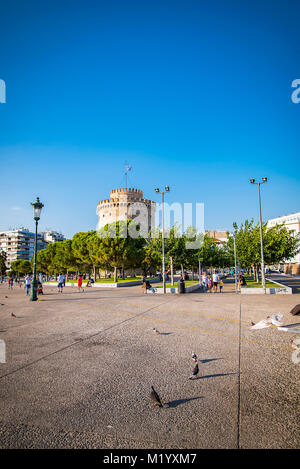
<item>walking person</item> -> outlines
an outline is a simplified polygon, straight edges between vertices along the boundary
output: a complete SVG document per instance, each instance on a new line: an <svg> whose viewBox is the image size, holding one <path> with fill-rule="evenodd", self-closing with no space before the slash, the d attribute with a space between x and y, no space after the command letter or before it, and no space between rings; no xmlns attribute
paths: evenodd
<svg viewBox="0 0 300 469"><path fill-rule="evenodd" d="M208 289L208 278L206 272L204 272L202 279L202 284L204 292L206 293Z"/></svg>
<svg viewBox="0 0 300 469"><path fill-rule="evenodd" d="M63 289L65 277L63 274L60 274L58 278L58 292L62 293L63 291Z"/></svg>
<svg viewBox="0 0 300 469"><path fill-rule="evenodd" d="M30 275L26 275L25 280L25 284L26 294L28 297L29 293L31 286L31 277Z"/></svg>
<svg viewBox="0 0 300 469"><path fill-rule="evenodd" d="M80 293L81 289L83 292L84 290L82 286L82 284L83 280L82 275L79 275L78 282L78 290Z"/></svg>
<svg viewBox="0 0 300 469"><path fill-rule="evenodd" d="M220 278L219 285L220 293L222 293L223 285L224 285L222 280Z"/></svg>
<svg viewBox="0 0 300 469"><path fill-rule="evenodd" d="M216 270L214 270L213 277L213 286L214 292L217 292L219 280L219 277Z"/></svg>
<svg viewBox="0 0 300 469"><path fill-rule="evenodd" d="M210 274L208 274L207 279L207 284L209 293L211 293L211 292L213 285L212 280Z"/></svg>

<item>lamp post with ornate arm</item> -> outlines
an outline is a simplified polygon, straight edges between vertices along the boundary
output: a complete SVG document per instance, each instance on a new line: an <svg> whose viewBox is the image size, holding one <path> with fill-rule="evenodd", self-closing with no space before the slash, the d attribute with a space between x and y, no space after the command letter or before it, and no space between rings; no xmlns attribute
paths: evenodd
<svg viewBox="0 0 300 469"><path fill-rule="evenodd" d="M37 299L37 289L36 268L37 246L37 236L38 222L40 218L41 212L41 211L44 205L40 202L39 198L37 197L36 201L30 204L33 206L33 212L35 223L35 232L34 251L34 255L33 274L33 278L31 286L31 291L30 300L32 301L36 301Z"/></svg>

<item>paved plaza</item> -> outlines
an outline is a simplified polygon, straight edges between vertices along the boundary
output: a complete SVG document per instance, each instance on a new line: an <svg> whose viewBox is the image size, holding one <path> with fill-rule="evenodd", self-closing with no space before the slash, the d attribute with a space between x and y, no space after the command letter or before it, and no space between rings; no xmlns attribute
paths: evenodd
<svg viewBox="0 0 300 469"><path fill-rule="evenodd" d="M284 325L300 323L299 317L288 313L299 300L299 295L237 295L232 292L233 285L225 285L224 293L210 294L194 293L183 295L142 295L140 287L113 289L87 289L82 293L71 287L65 288L63 294L58 294L56 287L46 287L38 302L30 302L23 289L17 287L10 292L5 285L0 285L0 337L6 343L6 363L0 364L0 448L270 448L299 448L297 417L299 413L299 376L300 364L293 363L291 341L296 335L278 331L275 327L259 330L251 330L251 321L257 322L272 313L284 313ZM162 409L153 406L150 397L151 384L156 389L165 405ZM197 353L199 361L199 379L189 380L193 367L192 350ZM160 331L160 336L153 333L154 327Z"/></svg>

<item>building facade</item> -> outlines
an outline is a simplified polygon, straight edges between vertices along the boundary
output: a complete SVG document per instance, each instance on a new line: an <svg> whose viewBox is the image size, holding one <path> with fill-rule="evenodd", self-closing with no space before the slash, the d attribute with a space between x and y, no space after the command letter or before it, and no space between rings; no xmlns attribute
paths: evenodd
<svg viewBox="0 0 300 469"><path fill-rule="evenodd" d="M228 239L227 232L225 231L219 231L209 230L204 232L206 234L216 242L217 244L222 245L226 243L227 243Z"/></svg>
<svg viewBox="0 0 300 469"><path fill-rule="evenodd" d="M143 234L148 234L151 229L155 227L155 208L156 204L153 201L143 198L143 192L137 189L121 188L110 191L110 199L101 200L97 205L97 213L99 218L98 225L98 229L100 229L106 225L117 221L129 219L134 220L141 225Z"/></svg>
<svg viewBox="0 0 300 469"><path fill-rule="evenodd" d="M45 242L50 243L58 242L60 241L64 241L65 239L65 238L62 234L55 231L48 231L50 230L43 232L40 233L42 236Z"/></svg>
<svg viewBox="0 0 300 469"><path fill-rule="evenodd" d="M278 224L284 224L289 231L293 232L294 236L299 235L300 231L300 212L282 216L277 218L271 219L267 221L267 226L272 227ZM284 272L294 274L300 274L300 252L294 258L290 259L284 266Z"/></svg>
<svg viewBox="0 0 300 469"><path fill-rule="evenodd" d="M12 262L18 260L31 260L34 253L34 245L35 233L30 231L24 227L19 229L9 230L0 232L0 250L3 250L6 254L6 265L9 270ZM38 233L37 238L37 251L39 251L46 248L49 242L55 242L45 239L44 233ZM55 232L45 232L48 233L48 239L51 239L50 233L57 233Z"/></svg>

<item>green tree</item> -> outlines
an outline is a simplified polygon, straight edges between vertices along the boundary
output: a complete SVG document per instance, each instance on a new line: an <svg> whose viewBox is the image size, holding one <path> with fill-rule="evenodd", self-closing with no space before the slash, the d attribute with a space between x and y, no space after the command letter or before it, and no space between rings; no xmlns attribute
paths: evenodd
<svg viewBox="0 0 300 469"><path fill-rule="evenodd" d="M2 250L0 250L0 275L3 276L5 275L7 269L6 264L6 253Z"/></svg>
<svg viewBox="0 0 300 469"><path fill-rule="evenodd" d="M287 229L283 224L268 228L267 223L263 223L262 230L263 234L264 254L265 265L270 265L278 263L282 263L295 256L299 251L299 245L300 239ZM260 227L258 223L254 225L253 218L250 222L247 220L239 226L235 223L233 224L236 235L236 240L237 262L240 267L250 269L252 266L257 281L259 281L258 275L258 271L261 265L261 252ZM233 237L229 242L231 249L233 249Z"/></svg>
<svg viewBox="0 0 300 469"><path fill-rule="evenodd" d="M73 254L77 260L80 269L88 272L92 272L91 271L93 267L93 262L90 256L90 252L88 246L89 238L93 236L97 232L93 231L87 232L80 232L74 235L72 241L72 248Z"/></svg>
<svg viewBox="0 0 300 469"><path fill-rule="evenodd" d="M128 220L126 221L119 221L107 225L98 231L98 235L101 240L101 246L99 254L104 265L110 266L114 271L114 281L117 282L117 269L120 268L124 269L138 267L141 263L144 255L143 248L145 244L145 239L139 236L135 238L128 236L128 230L129 226L133 227L133 222Z"/></svg>
<svg viewBox="0 0 300 469"><path fill-rule="evenodd" d="M37 252L37 272L41 272L47 274L47 275L51 275L55 273L59 270L55 260L56 250L56 249L58 242L54 243L50 243L46 248L42 250ZM33 265L33 259L31 259L31 265Z"/></svg>
<svg viewBox="0 0 300 469"><path fill-rule="evenodd" d="M55 243L55 253L53 261L53 265L55 269L56 273L68 273L69 271L73 272L77 271L78 267L78 261L75 256L72 247L72 240L68 239L70 240L66 240L59 242Z"/></svg>
<svg viewBox="0 0 300 469"><path fill-rule="evenodd" d="M24 275L28 273L32 273L32 266L30 261L29 260L25 260L19 259L17 260L12 262L11 265L11 271L19 275Z"/></svg>

